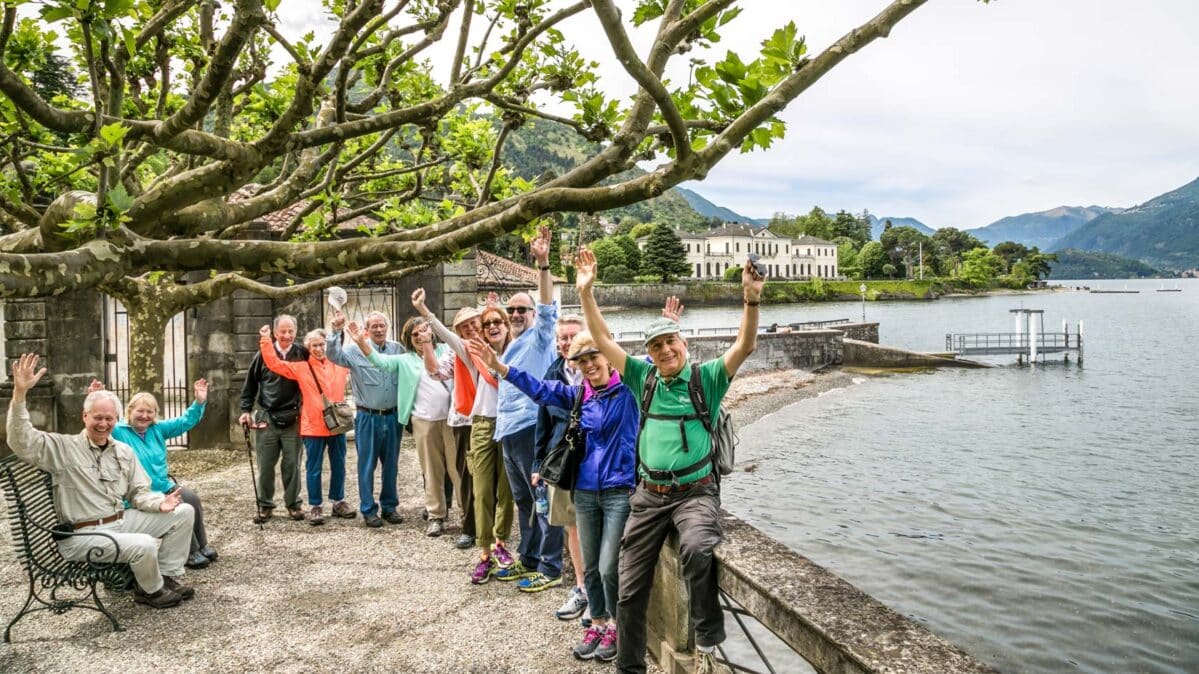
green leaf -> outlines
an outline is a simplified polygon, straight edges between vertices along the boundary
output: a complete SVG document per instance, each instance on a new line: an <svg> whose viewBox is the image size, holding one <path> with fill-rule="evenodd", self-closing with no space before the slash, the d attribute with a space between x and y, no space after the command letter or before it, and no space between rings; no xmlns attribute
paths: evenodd
<svg viewBox="0 0 1199 674"><path fill-rule="evenodd" d="M120 184L116 188L109 190L106 194L109 203L117 213L122 213L130 209L134 203L134 198L129 195L124 184Z"/></svg>
<svg viewBox="0 0 1199 674"><path fill-rule="evenodd" d="M134 33L131 29L121 26L122 35L127 54L131 59L136 55L136 37Z"/></svg>
<svg viewBox="0 0 1199 674"><path fill-rule="evenodd" d="M100 129L100 136L104 143L111 148L118 148L130 129L119 122L115 122L105 126Z"/></svg>
<svg viewBox="0 0 1199 674"><path fill-rule="evenodd" d="M271 12L275 12L278 8L282 0L264 0L263 4L266 9Z"/></svg>
<svg viewBox="0 0 1199 674"><path fill-rule="evenodd" d="M115 18L125 16L133 9L134 4L133 0L105 0L104 16L108 18Z"/></svg>
<svg viewBox="0 0 1199 674"><path fill-rule="evenodd" d="M68 6L61 6L57 7L43 7L41 13L42 19L48 23L56 22L73 16L74 12L72 8Z"/></svg>
<svg viewBox="0 0 1199 674"><path fill-rule="evenodd" d="M89 202L80 202L75 205L73 211L79 220L93 220L96 216L96 206Z"/></svg>

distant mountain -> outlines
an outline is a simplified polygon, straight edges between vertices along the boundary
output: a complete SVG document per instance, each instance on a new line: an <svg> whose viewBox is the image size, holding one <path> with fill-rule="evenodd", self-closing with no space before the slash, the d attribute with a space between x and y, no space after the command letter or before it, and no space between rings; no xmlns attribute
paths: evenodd
<svg viewBox="0 0 1199 674"><path fill-rule="evenodd" d="M749 218L724 207L718 206L709 201L697 193L688 189L675 186L674 191L678 192L695 211L710 218L715 217L729 223L749 223L763 226L769 223L769 219L761 218Z"/></svg>
<svg viewBox="0 0 1199 674"><path fill-rule="evenodd" d="M1054 247L1061 250L1071 248L1110 253L1139 260L1153 266L1168 270L1180 270L1199 266L1199 178L1186 185L1125 211L1100 215L1059 240Z"/></svg>
<svg viewBox="0 0 1199 674"><path fill-rule="evenodd" d="M934 234L934 229L913 218L884 216L878 217L869 214L867 218L871 226L871 239L878 241L885 227L885 223L889 220L894 227L907 226L912 227L924 234L929 235Z"/></svg>
<svg viewBox="0 0 1199 674"><path fill-rule="evenodd" d="M1051 263L1050 279L1070 279L1074 280L1144 278L1159 275L1159 271L1140 261L1107 253L1080 250L1071 248L1056 252L1059 261Z"/></svg>
<svg viewBox="0 0 1199 674"><path fill-rule="evenodd" d="M1096 206L1080 207L1061 206L1047 211L1028 213L1003 218L983 227L966 231L991 246L1006 241L1013 241L1029 247L1036 246L1043 250L1050 250L1057 241L1079 227L1104 214L1121 210Z"/></svg>

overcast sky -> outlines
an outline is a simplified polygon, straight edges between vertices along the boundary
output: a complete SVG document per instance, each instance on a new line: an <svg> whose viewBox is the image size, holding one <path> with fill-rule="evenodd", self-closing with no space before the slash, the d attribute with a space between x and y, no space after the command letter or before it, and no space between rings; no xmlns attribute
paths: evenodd
<svg viewBox="0 0 1199 674"><path fill-rule="evenodd" d="M1131 206L1199 178L1199 39L1199 1L1183 0L999 0L987 6L973 0L931 0L890 33L838 66L782 113L789 133L768 151L730 156L702 182L684 184L714 202L750 217L769 217L774 211L805 212L815 204L829 210L866 208L877 215L914 217L931 226L981 227L1003 216L1067 205ZM733 48L749 60L772 29L794 19L814 54L885 7L885 0L742 0L743 16L725 28L718 52ZM574 18L563 30L591 58L601 61L601 85L627 95L624 75L608 56L596 22L591 16ZM284 0L281 12L294 29L319 25L321 18L296 0Z"/></svg>

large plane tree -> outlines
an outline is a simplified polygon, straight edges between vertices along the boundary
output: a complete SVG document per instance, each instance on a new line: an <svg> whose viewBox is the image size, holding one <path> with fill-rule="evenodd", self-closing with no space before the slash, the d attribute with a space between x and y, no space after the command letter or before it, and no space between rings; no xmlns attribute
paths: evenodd
<svg viewBox="0 0 1199 674"><path fill-rule="evenodd" d="M594 212L647 200L684 181L701 179L730 152L766 148L785 131L776 114L850 55L882 36L926 0L896 0L818 54L810 54L796 22L781 24L751 58L714 50L720 31L740 13L734 0L640 0L620 8L609 0L322 0L328 29L295 37L280 30L280 14L317 5L297 0L46 0L3 2L0 47L0 298L41 297L95 287L124 301L131 314L133 387L160 389L163 325L176 313L242 287L282 297L368 274L397 274L446 259L487 239L528 228L554 212ZM532 117L564 126L597 143L598 150L564 174L525 181L505 165L503 147L512 132ZM605 41L613 58L638 88L632 98L616 97L596 79L597 65L584 59L567 37ZM283 210L291 214L284 231L262 241L247 236L251 223ZM340 225L366 214L374 220L357 236L339 236ZM674 58L688 61L691 76L673 81L663 75ZM653 31L652 45L638 53L631 32ZM276 287L252 280L266 277L300 282ZM638 162L649 171L628 173Z"/></svg>

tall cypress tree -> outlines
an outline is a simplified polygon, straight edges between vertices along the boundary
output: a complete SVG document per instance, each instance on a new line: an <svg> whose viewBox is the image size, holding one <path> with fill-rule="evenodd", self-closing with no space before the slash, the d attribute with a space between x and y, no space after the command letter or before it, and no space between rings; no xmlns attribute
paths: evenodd
<svg viewBox="0 0 1199 674"><path fill-rule="evenodd" d="M691 270L686 258L686 253L679 235L669 226L660 223L655 225L648 238L645 249L642 255L640 273L644 275L658 277L663 283L675 280L681 276L689 276Z"/></svg>

